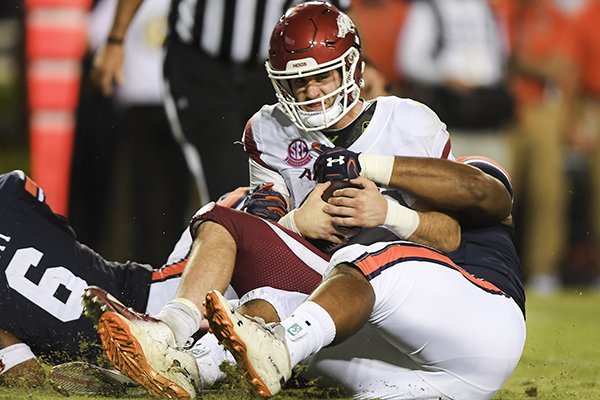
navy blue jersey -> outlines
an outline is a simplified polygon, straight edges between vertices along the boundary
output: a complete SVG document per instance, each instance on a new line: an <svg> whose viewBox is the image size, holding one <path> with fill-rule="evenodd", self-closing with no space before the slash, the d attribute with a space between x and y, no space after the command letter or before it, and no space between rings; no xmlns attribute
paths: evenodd
<svg viewBox="0 0 600 400"><path fill-rule="evenodd" d="M483 279L495 285L516 302L525 316L525 295L522 283L523 279L520 261L513 239L513 228L507 225L497 224L489 227L463 230L461 242L459 248L453 252L447 254L454 262L475 277Z"/></svg>
<svg viewBox="0 0 600 400"><path fill-rule="evenodd" d="M129 307L145 310L152 271L149 266L139 264L110 262L76 240L76 235L65 219L53 213L45 202L42 190L19 170L0 176L0 327L12 333L31 347L34 353L47 359L51 362L69 358L94 359L100 352L97 334L90 321L82 316L81 293L89 284L103 287Z"/></svg>
<svg viewBox="0 0 600 400"><path fill-rule="evenodd" d="M476 277L481 278L495 285L516 302L525 316L525 296L521 263L514 241L514 230L512 226L497 224L489 227L463 230L461 242L459 248L448 255L454 262ZM477 168L499 180L505 187L513 199L513 190L510 177L506 171L495 161L486 157L478 156L470 156L457 159L459 161Z"/></svg>

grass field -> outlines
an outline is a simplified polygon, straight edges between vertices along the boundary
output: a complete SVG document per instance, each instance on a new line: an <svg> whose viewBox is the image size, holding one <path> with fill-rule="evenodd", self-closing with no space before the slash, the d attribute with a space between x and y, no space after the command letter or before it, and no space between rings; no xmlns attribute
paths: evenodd
<svg viewBox="0 0 600 400"><path fill-rule="evenodd" d="M548 298L537 298L532 296L528 298L527 311L528 336L524 353L520 363L515 372L503 389L495 398L499 400L536 398L541 400L552 399L600 399L600 295L583 290L571 289L565 291L559 296Z"/></svg>
<svg viewBox="0 0 600 400"><path fill-rule="evenodd" d="M515 372L494 400L519 400L524 399L555 400L578 399L585 400L600 399L600 294L588 291L571 288L565 290L559 295L548 298L530 296L527 301L528 324L528 336L524 353L520 363ZM65 399L49 387L41 390L15 389L0 389L0 399L23 400L50 399ZM208 400L240 400L250 397L238 390L208 394L202 397ZM278 399L287 400L322 398L312 392L291 391L277 396ZM70 397L77 400L84 398ZM97 398L84 397L88 399L101 399Z"/></svg>
<svg viewBox="0 0 600 400"><path fill-rule="evenodd" d="M521 400L525 399L554 400L589 400L600 399L600 294L573 288L565 289L560 295L547 298L529 297L527 301L528 325L528 336L523 356L517 369L494 400ZM0 399L22 400L51 399L65 399L49 387L41 390L0 388ZM0 173L19 168L29 172L25 149L3 146L0 162ZM208 400L233 400L244 399L249 397L238 390L233 392L208 394L202 397ZM285 400L321 398L312 392L302 392L294 391L276 397ZM84 398L70 397L77 400Z"/></svg>

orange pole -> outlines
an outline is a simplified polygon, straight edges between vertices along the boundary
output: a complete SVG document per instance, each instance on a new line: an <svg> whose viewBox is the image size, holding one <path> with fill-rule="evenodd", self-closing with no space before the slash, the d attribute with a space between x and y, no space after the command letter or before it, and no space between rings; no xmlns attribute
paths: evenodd
<svg viewBox="0 0 600 400"><path fill-rule="evenodd" d="M86 36L86 17L92 0L26 0L26 46L30 145L32 178L44 189L47 201L54 211L66 216L68 208L70 168L74 133L74 116L78 101L81 61L85 50Z"/></svg>

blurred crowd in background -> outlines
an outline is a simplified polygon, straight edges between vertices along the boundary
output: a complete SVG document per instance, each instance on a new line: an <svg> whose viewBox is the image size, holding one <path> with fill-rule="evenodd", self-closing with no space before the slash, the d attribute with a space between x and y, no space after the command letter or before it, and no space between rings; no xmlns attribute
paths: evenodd
<svg viewBox="0 0 600 400"><path fill-rule="evenodd" d="M600 24L600 0L353 0L349 13L359 28L367 61L365 98L390 94L413 98L430 106L448 126L455 156L482 155L501 161L513 178L518 241L529 290L548 295L565 285L585 285L600 291L600 36L595 25ZM126 62L122 87L108 98L90 83L89 72L95 52L107 39L116 0L96 0L89 14L88 31L89 50L82 61L83 71L76 122L68 216L81 241L112 260L130 259L160 265L186 225L186 220L203 200L191 190L194 178L185 165L185 157L171 131L163 105L164 95L161 46L166 34L169 0L146 0L132 25L125 44ZM27 152L28 138L24 43L24 0L3 0L0 4L0 167L28 170ZM212 89L205 95L216 99L229 95ZM264 74L264 90L270 97L273 91ZM237 116L244 122L250 115ZM260 62L251 68L263 68Z"/></svg>

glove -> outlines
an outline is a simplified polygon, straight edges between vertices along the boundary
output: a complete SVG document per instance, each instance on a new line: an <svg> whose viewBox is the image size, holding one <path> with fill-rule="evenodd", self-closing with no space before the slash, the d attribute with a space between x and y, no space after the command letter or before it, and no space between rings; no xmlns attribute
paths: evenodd
<svg viewBox="0 0 600 400"><path fill-rule="evenodd" d="M265 183L258 186L252 190L249 196L244 203L242 210L246 212L270 221L276 222L287 213L287 202L282 194L272 189L274 185L273 183Z"/></svg>
<svg viewBox="0 0 600 400"><path fill-rule="evenodd" d="M360 175L361 167L358 158L360 153L356 153L341 147L335 147L331 148L324 146L317 142L313 142L312 147L319 155L314 164L313 168L316 181L320 183L330 181L348 180L356 178Z"/></svg>

